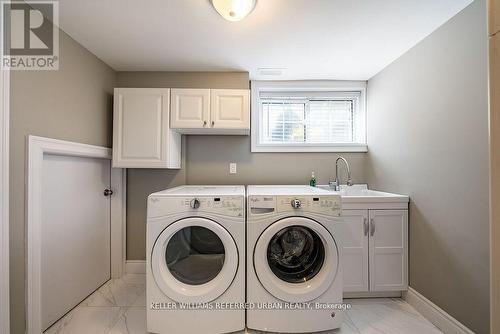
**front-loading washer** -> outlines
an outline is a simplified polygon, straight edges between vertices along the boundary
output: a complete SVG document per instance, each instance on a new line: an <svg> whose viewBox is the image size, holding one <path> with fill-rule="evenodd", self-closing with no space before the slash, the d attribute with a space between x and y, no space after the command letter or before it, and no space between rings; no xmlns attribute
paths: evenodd
<svg viewBox="0 0 500 334"><path fill-rule="evenodd" d="M224 333L244 330L245 324L245 186L181 186L152 194L148 197L147 218L147 284L146 288L147 306L147 331L154 333L183 334L200 332L207 333Z"/></svg>
<svg viewBox="0 0 500 334"><path fill-rule="evenodd" d="M247 186L247 327L253 329L274 332L299 333L321 331L339 328L343 322L342 301L342 280L341 241L345 226L340 218L341 210L341 197L326 190L305 186Z"/></svg>

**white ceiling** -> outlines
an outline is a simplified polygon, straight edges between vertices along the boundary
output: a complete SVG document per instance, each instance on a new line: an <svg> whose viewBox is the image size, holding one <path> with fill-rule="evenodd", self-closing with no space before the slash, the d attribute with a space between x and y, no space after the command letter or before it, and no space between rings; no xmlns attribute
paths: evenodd
<svg viewBox="0 0 500 334"><path fill-rule="evenodd" d="M60 24L62 29L93 53L116 70L208 71L225 70L238 70L249 71L251 79L326 79L367 80L405 52L473 1L471 0L258 0L255 10L241 22L229 22L220 17L207 0L60 0ZM284 68L281 76L263 76L259 74L258 68Z"/></svg>

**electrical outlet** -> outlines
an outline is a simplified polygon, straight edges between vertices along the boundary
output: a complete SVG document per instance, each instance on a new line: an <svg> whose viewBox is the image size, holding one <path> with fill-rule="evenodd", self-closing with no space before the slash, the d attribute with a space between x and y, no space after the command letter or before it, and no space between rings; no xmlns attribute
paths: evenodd
<svg viewBox="0 0 500 334"><path fill-rule="evenodd" d="M230 163L229 166L229 170L230 174L236 174L237 172L237 164L235 163Z"/></svg>

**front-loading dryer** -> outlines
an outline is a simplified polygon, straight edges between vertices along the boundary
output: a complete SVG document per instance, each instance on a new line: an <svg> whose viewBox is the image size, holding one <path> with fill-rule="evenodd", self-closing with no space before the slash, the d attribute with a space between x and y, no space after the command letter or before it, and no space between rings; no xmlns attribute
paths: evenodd
<svg viewBox="0 0 500 334"><path fill-rule="evenodd" d="M147 216L147 285L146 289L147 305L147 332L172 334L193 333L222 333L238 331L245 329L245 186L182 186L151 194L148 199Z"/></svg>
<svg viewBox="0 0 500 334"><path fill-rule="evenodd" d="M342 281L341 240L343 233L344 224L339 217L341 213L341 197L329 191L307 186L247 186L247 328L273 332L299 333L321 331L339 328L343 322L342 301Z"/></svg>

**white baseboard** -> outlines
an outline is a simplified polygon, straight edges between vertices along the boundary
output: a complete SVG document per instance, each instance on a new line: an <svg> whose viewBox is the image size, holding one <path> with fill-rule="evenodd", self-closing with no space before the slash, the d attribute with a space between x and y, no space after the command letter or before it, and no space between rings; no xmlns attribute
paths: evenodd
<svg viewBox="0 0 500 334"><path fill-rule="evenodd" d="M403 298L420 313L442 331L446 334L453 333L473 334L475 333L439 307L411 287L409 287L408 291L403 294Z"/></svg>
<svg viewBox="0 0 500 334"><path fill-rule="evenodd" d="M125 264L125 269L126 273L131 274L145 274L146 272L146 261L144 260L127 260Z"/></svg>

